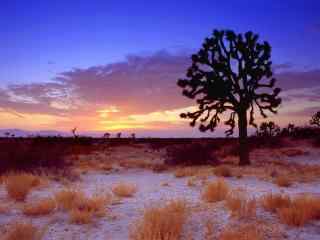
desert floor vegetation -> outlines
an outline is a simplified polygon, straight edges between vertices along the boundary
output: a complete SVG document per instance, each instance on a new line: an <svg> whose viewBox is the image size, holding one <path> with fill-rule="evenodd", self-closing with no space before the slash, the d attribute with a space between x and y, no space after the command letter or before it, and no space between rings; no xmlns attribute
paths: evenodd
<svg viewBox="0 0 320 240"><path fill-rule="evenodd" d="M35 226L30 223L24 222L17 222L10 225L7 233L4 237L4 240L40 240L41 238L41 232Z"/></svg>
<svg viewBox="0 0 320 240"><path fill-rule="evenodd" d="M38 201L34 203L25 203L25 204L22 210L25 215L32 216L38 216L51 214L56 208L56 203L55 199L51 198L45 198Z"/></svg>
<svg viewBox="0 0 320 240"><path fill-rule="evenodd" d="M121 197L127 198L129 197L133 197L133 196L137 191L137 186L131 183L117 183L112 187L112 191L116 196Z"/></svg>
<svg viewBox="0 0 320 240"><path fill-rule="evenodd" d="M226 199L227 196L230 191L229 185L222 179L218 179L217 181L211 182L207 184L204 188L202 195L202 199L207 202L211 203L212 202L218 202Z"/></svg>
<svg viewBox="0 0 320 240"><path fill-rule="evenodd" d="M162 206L152 207L145 209L142 219L135 223L131 235L131 239L136 240L164 240L162 239L171 240L179 239L181 238L183 226L186 221L188 214L187 206L185 201L181 200L173 200Z"/></svg>
<svg viewBox="0 0 320 240"><path fill-rule="evenodd" d="M6 190L9 197L17 201L24 201L31 190L33 188L40 186L40 185L42 181L41 177L32 174L26 173L11 173L4 177L4 181Z"/></svg>

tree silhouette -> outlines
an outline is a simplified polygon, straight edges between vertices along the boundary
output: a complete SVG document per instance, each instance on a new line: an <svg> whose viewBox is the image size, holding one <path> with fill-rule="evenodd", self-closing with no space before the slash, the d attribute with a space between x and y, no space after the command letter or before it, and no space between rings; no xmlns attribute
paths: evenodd
<svg viewBox="0 0 320 240"><path fill-rule="evenodd" d="M132 139L135 139L136 138L136 134L134 133L132 133L131 136Z"/></svg>
<svg viewBox="0 0 320 240"><path fill-rule="evenodd" d="M111 134L107 132L105 134L104 132L103 138L109 139Z"/></svg>
<svg viewBox="0 0 320 240"><path fill-rule="evenodd" d="M72 129L71 128L71 133L72 133L74 138L77 138L78 136L76 132L77 132L77 127L76 127Z"/></svg>
<svg viewBox="0 0 320 240"><path fill-rule="evenodd" d="M258 132L257 130L257 134L258 136L267 137L271 137L276 136L280 134L280 127L273 122L271 121L267 122L265 122L261 123Z"/></svg>
<svg viewBox="0 0 320 240"><path fill-rule="evenodd" d="M180 117L191 119L190 125L195 126L197 121L200 121L199 129L202 131L214 131L221 119L221 115L226 112L229 113L229 117L224 123L230 127L225 133L228 137L233 134L237 117L238 122L240 151L240 165L250 164L248 147L247 146L247 129L248 125L247 112L250 111L249 120L249 124L257 128L254 122L254 115L256 108L263 117L267 117L266 110L276 114L276 108L280 105L281 100L277 95L281 92L280 88L274 88L276 80L272 78L271 61L271 47L268 42L258 43L258 35L248 32L243 35L234 33L233 31L221 31L215 30L210 38L206 38L200 50L191 57L192 61L192 65L187 71L186 78L178 80L178 84L183 90L183 95L191 99L195 99L198 105L198 109L194 112L182 113Z"/></svg>
<svg viewBox="0 0 320 240"><path fill-rule="evenodd" d="M117 138L121 138L122 133L120 132L118 133L117 134Z"/></svg>
<svg viewBox="0 0 320 240"><path fill-rule="evenodd" d="M310 121L310 125L314 125L318 127L320 127L320 111L319 111L315 113L312 117Z"/></svg>

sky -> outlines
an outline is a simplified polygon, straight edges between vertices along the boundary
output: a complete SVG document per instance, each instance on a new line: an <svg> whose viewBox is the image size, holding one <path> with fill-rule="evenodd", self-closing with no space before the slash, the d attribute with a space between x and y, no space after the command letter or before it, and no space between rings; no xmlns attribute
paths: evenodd
<svg viewBox="0 0 320 240"><path fill-rule="evenodd" d="M191 62L190 55L199 49L204 39L210 35L214 29L231 29L240 33L250 30L259 34L261 41L267 40L272 45L272 59L278 86L283 89L281 95L283 102L276 116L270 115L270 119L283 126L291 122L301 125L306 124L312 113L319 110L320 96L320 1L314 0L263 0L257 1L239 0L219 1L212 0L184 1L131 1L127 0L117 1L90 1L72 0L66 1L2 0L0 10L1 16L0 27L2 31L0 39L0 129L15 128L30 130L51 130L68 131L75 126L81 131L136 132L145 136L215 136L222 133L223 127L219 128L216 134L209 133L202 135L195 129L191 129L186 121L179 118L179 113L194 107L194 102L184 98L176 85L177 79L184 76Z"/></svg>

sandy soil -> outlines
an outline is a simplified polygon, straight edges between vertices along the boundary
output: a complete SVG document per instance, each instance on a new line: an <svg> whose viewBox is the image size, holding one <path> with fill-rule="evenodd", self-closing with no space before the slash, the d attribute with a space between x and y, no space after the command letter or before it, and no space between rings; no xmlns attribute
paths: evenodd
<svg viewBox="0 0 320 240"><path fill-rule="evenodd" d="M21 203L15 203L9 199L3 185L0 185L0 202L10 204L10 212L0 214L0 230L4 231L5 227L12 222L25 220L30 221L35 225L46 229L43 240L54 239L93 239L98 240L102 239L123 240L128 239L130 231L137 219L141 218L143 209L153 204L159 204L171 199L185 199L192 210L184 230L185 239L191 235L196 239L204 239L205 226L206 220L212 220L216 223L215 230L219 231L228 224L233 223L237 224L222 203L206 204L201 199L201 192L203 188L200 180L194 187L187 186L187 178L176 178L172 172L155 173L150 170L134 169L123 169L115 172L95 171L87 171L81 175L81 180L72 183L72 187L81 189L89 195L109 191L114 184L121 182L135 184L138 190L132 198L123 198L119 203L106 207L106 217L95 219L93 223L88 225L81 225L71 224L66 213L57 211L51 215L42 217L26 217L21 212ZM307 183L296 183L288 188L281 188L270 182L260 180L254 177L247 177L239 178L232 177L225 179L232 189L242 189L251 198L259 198L265 194L282 192L292 196L303 193L308 193L320 195L320 180ZM298 239L313 240L320 239L320 221L314 222L301 228L289 227L279 223L277 217L259 208L258 213L259 220L268 222L272 229L279 231L282 239ZM49 185L41 189L35 189L29 195L26 202L32 202L43 197L49 196L66 187L62 183L51 181ZM290 160L301 163L319 164L317 156L310 154L305 156L295 157ZM216 176L210 176L208 181L215 180ZM168 186L162 185L168 182Z"/></svg>

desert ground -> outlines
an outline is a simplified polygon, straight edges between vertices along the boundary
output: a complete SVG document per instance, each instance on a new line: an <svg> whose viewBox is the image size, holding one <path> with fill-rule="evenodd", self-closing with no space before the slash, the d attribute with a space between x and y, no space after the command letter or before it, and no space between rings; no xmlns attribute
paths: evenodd
<svg viewBox="0 0 320 240"><path fill-rule="evenodd" d="M238 157L221 150L214 153L219 156L219 165L213 164L197 166L170 165L165 163L167 146L155 148L146 143L135 143L115 145L101 150L75 156L72 165L62 174L39 171L35 173L11 172L2 175L0 183L0 239L37 239L52 240L63 239L162 240L184 239L188 240L265 239L296 239L315 240L320 238L320 148L315 147L307 140L287 141L285 147L261 147L251 151L252 166L237 167Z"/></svg>

